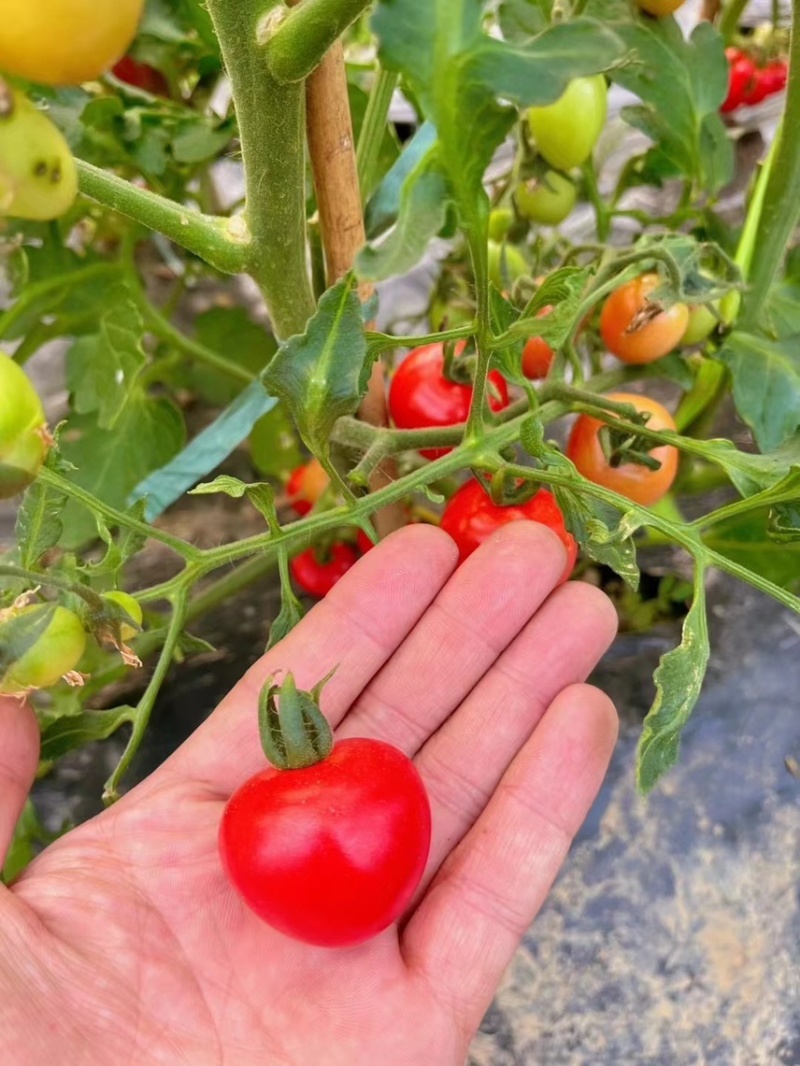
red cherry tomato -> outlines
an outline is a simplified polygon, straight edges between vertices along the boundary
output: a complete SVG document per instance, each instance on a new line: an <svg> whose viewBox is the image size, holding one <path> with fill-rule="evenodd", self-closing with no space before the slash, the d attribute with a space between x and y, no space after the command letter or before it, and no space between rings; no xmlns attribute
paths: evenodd
<svg viewBox="0 0 800 1066"><path fill-rule="evenodd" d="M371 938L399 919L411 900L424 871L430 849L431 813L424 785L412 762L399 750L384 742L368 739L347 739L336 743L329 757L309 768L282 771L271 767L251 778L231 798L224 811L219 834L220 853L227 875L250 908L270 925L295 939L320 946L335 947L354 945Z"/></svg>
<svg viewBox="0 0 800 1066"><path fill-rule="evenodd" d="M658 305L649 301L648 296L661 283L658 274L644 274L624 284L612 292L603 306L600 319L600 332L608 350L623 362L634 365L649 363L665 355L678 345L686 330L689 318L688 306L677 302L667 309L661 311Z"/></svg>
<svg viewBox="0 0 800 1066"><path fill-rule="evenodd" d="M765 69L754 67L752 80L745 90L742 101L745 106L754 106L760 103L766 98L769 93L768 86L768 79L764 78Z"/></svg>
<svg viewBox="0 0 800 1066"><path fill-rule="evenodd" d="M315 549L311 548L294 557L290 564L290 570L293 578L304 591L319 598L323 598L354 564L358 559L358 554L352 545L342 542L337 542L331 546L329 557L325 559L318 556Z"/></svg>
<svg viewBox="0 0 800 1066"><path fill-rule="evenodd" d="M493 502L481 483L471 478L451 497L442 515L441 528L451 536L459 548L459 563L463 561L499 528L507 523L520 520L534 521L547 526L560 538L567 551L567 562L561 581L566 581L573 570L577 556L577 544L566 528L563 515L553 495L545 489L541 489L525 503L499 506Z"/></svg>
<svg viewBox="0 0 800 1066"><path fill-rule="evenodd" d="M329 477L317 459L312 458L309 462L294 469L287 480L286 491L290 505L298 515L303 516L309 513L329 485Z"/></svg>
<svg viewBox="0 0 800 1066"><path fill-rule="evenodd" d="M648 453L662 465L655 471L636 463L623 463L616 467L611 466L603 451L598 434L606 423L587 415L581 415L575 422L565 452L585 478L643 505L653 505L669 491L677 475L679 456L677 448L667 445L655 447ZM651 414L647 427L654 430L666 429L676 431L676 425L668 411L657 401L638 394L616 393L609 395L610 399L634 405L637 410Z"/></svg>
<svg viewBox="0 0 800 1066"><path fill-rule="evenodd" d="M444 375L444 348L442 343L434 343L412 351L397 368L390 387L388 402L390 416L397 427L404 429L451 426L467 422L473 391L473 385L450 382ZM496 370L489 373L489 381L498 395L489 394L489 405L494 412L507 407L509 402L507 385L504 378ZM420 454L430 459L439 458L453 449L423 449ZM460 355L467 343L461 342L455 349L456 355Z"/></svg>
<svg viewBox="0 0 800 1066"><path fill-rule="evenodd" d="M121 81L136 88L141 89L153 95L169 96L169 86L161 72L147 64L141 63L129 56L124 56L112 69L112 73Z"/></svg>
<svg viewBox="0 0 800 1066"><path fill-rule="evenodd" d="M755 68L751 59L736 48L727 48L726 55L729 65L729 85L728 94L720 110L725 113L732 112L744 103L745 97L754 80Z"/></svg>
<svg viewBox="0 0 800 1066"><path fill-rule="evenodd" d="M542 337L532 337L526 342L522 355L522 372L529 380L537 380L545 378L549 372L556 354L549 344ZM536 318L543 318L553 310L553 305L547 305L538 312Z"/></svg>
<svg viewBox="0 0 800 1066"><path fill-rule="evenodd" d="M775 94L784 90L786 86L788 77L788 67L784 60L779 59L769 63L760 72L760 77L766 96L770 96Z"/></svg>

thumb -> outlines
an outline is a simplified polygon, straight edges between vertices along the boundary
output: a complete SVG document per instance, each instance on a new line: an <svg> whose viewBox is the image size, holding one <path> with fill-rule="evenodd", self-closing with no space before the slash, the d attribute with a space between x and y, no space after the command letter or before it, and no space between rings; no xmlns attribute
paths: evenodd
<svg viewBox="0 0 800 1066"><path fill-rule="evenodd" d="M39 751L39 730L36 718L29 705L19 700L0 696L0 871L3 866L12 840L14 831L33 783L38 765Z"/></svg>

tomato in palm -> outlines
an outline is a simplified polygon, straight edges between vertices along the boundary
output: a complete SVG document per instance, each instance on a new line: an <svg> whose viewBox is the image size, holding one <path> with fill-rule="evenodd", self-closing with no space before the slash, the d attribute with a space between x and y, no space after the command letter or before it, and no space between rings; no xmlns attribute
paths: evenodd
<svg viewBox="0 0 800 1066"><path fill-rule="evenodd" d="M20 609L0 627L0 695L24 695L32 691L53 686L66 674L75 669L85 650L86 634L81 620L71 611L59 605L50 603L32 605Z"/></svg>
<svg viewBox="0 0 800 1066"><path fill-rule="evenodd" d="M661 284L658 275L651 272L634 279L614 290L605 302L600 316L600 331L607 349L623 362L634 365L650 363L672 351L680 341L686 330L689 318L689 309L684 303L676 303L666 309L656 302L649 301L648 296Z"/></svg>
<svg viewBox="0 0 800 1066"><path fill-rule="evenodd" d="M39 221L48 221L61 217L72 205L78 192L77 171L73 156L62 134L46 115L20 92L4 87L0 91L0 215Z"/></svg>
<svg viewBox="0 0 800 1066"><path fill-rule="evenodd" d="M560 581L566 581L572 572L577 556L577 544L566 528L564 517L553 495L542 488L524 503L502 506L495 504L480 482L473 478L469 480L457 490L448 502L442 515L441 528L451 536L458 546L460 564L500 527L513 521L526 520L540 523L551 529L563 543L567 552L567 563Z"/></svg>
<svg viewBox="0 0 800 1066"><path fill-rule="evenodd" d="M607 84L603 75L573 79L560 98L550 105L530 108L527 115L530 132L535 139L538 150L550 165L560 170L568 170L585 162L590 156L606 122L608 102Z"/></svg>
<svg viewBox="0 0 800 1066"><path fill-rule="evenodd" d="M541 337L530 337L525 345L522 354L522 372L529 380L539 380L545 378L549 372L555 357L552 347ZM537 318L546 317L553 309L553 305L547 305L537 313Z"/></svg>
<svg viewBox="0 0 800 1066"><path fill-rule="evenodd" d="M462 384L451 381L444 375L444 347L442 343L434 343L414 350L399 364L391 383L388 401L389 413L395 425L402 429L414 429L432 427L443 427L466 423L474 390L472 384ZM489 373L489 403L492 410L498 411L508 406L509 400L506 381L496 370ZM423 449L421 454L430 459L441 457L453 449ZM457 357L465 349L465 342L460 342L455 349Z"/></svg>
<svg viewBox="0 0 800 1066"><path fill-rule="evenodd" d="M305 592L319 598L323 598L344 575L358 561L358 554L351 544L343 542L337 542L332 545L326 556L319 552L313 547L297 555L291 560L290 567L292 577Z"/></svg>
<svg viewBox="0 0 800 1066"><path fill-rule="evenodd" d="M535 223L546 225L557 225L569 216L575 205L577 198L577 191L573 182L566 176L554 170L549 170L539 179L532 179L522 183L516 188L515 197L520 215Z"/></svg>
<svg viewBox="0 0 800 1066"><path fill-rule="evenodd" d="M161 72L149 65L138 61L129 56L125 56L111 68L113 75L126 84L154 95L169 96L169 85Z"/></svg>
<svg viewBox="0 0 800 1066"><path fill-rule="evenodd" d="M21 368L7 356L0 354L0 499L11 498L33 481L41 468L49 448L50 438L46 430L45 417L41 402L33 386Z"/></svg>
<svg viewBox="0 0 800 1066"><path fill-rule="evenodd" d="M110 69L125 52L133 39L144 7L144 0L34 0L0 0L0 70L46 85L76 85L96 78Z"/></svg>
<svg viewBox="0 0 800 1066"><path fill-rule="evenodd" d="M321 464L316 458L312 458L309 462L294 469L288 479L286 489L289 503L298 515L303 516L310 512L329 485L329 478Z"/></svg>
<svg viewBox="0 0 800 1066"><path fill-rule="evenodd" d="M219 831L220 854L228 876L251 910L274 928L298 940L323 947L353 946L378 934L400 918L410 902L424 872L430 848L431 818L429 799L415 766L402 752L387 743L370 739L347 739L336 742L330 756L312 766L291 770L267 769L251 778L232 796L225 809Z"/></svg>
<svg viewBox="0 0 800 1066"><path fill-rule="evenodd" d="M744 103L745 97L753 84L755 76L755 68L751 59L736 48L727 48L726 55L729 66L729 83L728 94L720 109L724 113L732 112Z"/></svg>
<svg viewBox="0 0 800 1066"><path fill-rule="evenodd" d="M655 471L637 463L623 463L612 467L603 451L599 434L606 423L587 415L580 415L576 421L569 438L566 453L584 477L639 504L650 505L661 499L670 489L677 475L679 456L678 450L672 445L657 446L648 453L662 465ZM675 422L667 410L658 402L646 396L616 392L608 397L614 401L631 404L639 411L649 413L648 429L677 431Z"/></svg>
<svg viewBox="0 0 800 1066"><path fill-rule="evenodd" d="M685 0L637 0L638 5L641 10L651 15L658 17L662 17L673 13L681 7Z"/></svg>

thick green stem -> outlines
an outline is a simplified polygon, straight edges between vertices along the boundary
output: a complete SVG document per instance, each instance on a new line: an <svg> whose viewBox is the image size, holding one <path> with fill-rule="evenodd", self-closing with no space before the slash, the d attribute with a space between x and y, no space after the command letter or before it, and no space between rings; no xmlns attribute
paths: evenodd
<svg viewBox="0 0 800 1066"><path fill-rule="evenodd" d="M790 63L785 112L777 137L777 143L772 152L759 229L747 278L749 287L745 295L741 322L742 328L752 328L758 320L772 282L781 265L790 238L797 222L800 199L800 0L793 0L793 24L789 59Z"/></svg>
<svg viewBox="0 0 800 1066"><path fill-rule="evenodd" d="M747 5L748 0L729 0L725 7L720 24L720 30L726 44L730 44L737 32L740 19Z"/></svg>
<svg viewBox="0 0 800 1066"><path fill-rule="evenodd" d="M386 131L386 124L392 97L398 81L398 74L384 69L379 69L371 91L357 146L357 163L362 203L366 203L377 185L380 151Z"/></svg>
<svg viewBox="0 0 800 1066"><path fill-rule="evenodd" d="M78 160L80 189L87 196L154 231L159 232L223 273L234 274L246 270L250 250L248 236L240 218L217 218L201 214L84 161Z"/></svg>
<svg viewBox="0 0 800 1066"><path fill-rule="evenodd" d="M262 290L276 335L282 340L302 332L315 307L306 262L306 186L303 84L282 85L268 72L259 40L259 25L278 7L277 0L208 0L207 4L217 35L234 94L245 174L247 200L246 215L252 242L247 268Z"/></svg>
<svg viewBox="0 0 800 1066"><path fill-rule="evenodd" d="M279 83L301 82L317 67L330 47L369 5L370 0L306 0L298 6L292 8L286 13L282 7L273 6L261 21L259 35L270 72Z"/></svg>

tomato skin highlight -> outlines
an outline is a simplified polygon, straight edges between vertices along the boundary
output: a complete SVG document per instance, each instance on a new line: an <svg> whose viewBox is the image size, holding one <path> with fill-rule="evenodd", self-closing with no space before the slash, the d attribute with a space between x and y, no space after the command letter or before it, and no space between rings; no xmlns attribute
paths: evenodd
<svg viewBox="0 0 800 1066"><path fill-rule="evenodd" d="M219 846L225 873L248 906L270 926L299 941L323 947L351 947L377 935L401 917L420 882L430 851L431 813L426 789L413 763L397 749L379 740L359 739L339 740L326 760L304 769L283 771L271 767L252 777L229 800L220 823Z"/></svg>
<svg viewBox="0 0 800 1066"><path fill-rule="evenodd" d="M318 557L313 547L295 556L290 562L290 571L293 578L304 592L322 599L358 560L357 552L350 543L338 542L331 546L329 559L325 560Z"/></svg>
<svg viewBox="0 0 800 1066"><path fill-rule="evenodd" d="M400 429L414 429L430 427L444 427L467 422L474 388L471 384L461 384L449 381L444 374L444 345L438 342L415 349L400 363L391 382L388 399L388 410L394 424ZM509 399L506 381L498 371L490 371L489 381L497 392L497 398L489 393L489 407L495 412L508 406ZM450 453L451 448L438 449L422 449L421 454L431 460ZM466 342L460 342L455 349L456 356L460 355L466 346Z"/></svg>
<svg viewBox="0 0 800 1066"><path fill-rule="evenodd" d="M45 0L25 3L19 0L0 0L0 70L46 85L77 85L96 78L107 71L123 55L134 38L144 5L144 0Z"/></svg>
<svg viewBox="0 0 800 1066"><path fill-rule="evenodd" d="M309 462L294 469L287 480L286 490L290 505L300 517L308 514L328 487L330 479L321 464L316 458L312 458Z"/></svg>
<svg viewBox="0 0 800 1066"><path fill-rule="evenodd" d="M625 463L613 468L604 455L598 434L606 423L587 415L580 415L573 426L565 453L584 477L637 503L648 506L657 502L667 494L677 476L679 459L678 449L671 445L657 446L648 453L662 464L657 471L638 464ZM658 402L646 396L624 393L609 394L609 399L634 405L637 410L652 414L647 424L653 430L676 430L675 422L669 412Z"/></svg>
<svg viewBox="0 0 800 1066"><path fill-rule="evenodd" d="M479 481L472 478L459 488L448 502L442 515L441 528L453 538L459 548L459 564L463 562L500 527L514 521L524 520L537 522L546 526L558 536L567 551L567 562L560 581L565 582L572 572L577 558L577 544L566 528L564 517L552 493L545 489L541 489L525 503L500 506L494 503Z"/></svg>
<svg viewBox="0 0 800 1066"><path fill-rule="evenodd" d="M685 333L689 319L689 309L684 303L677 303L648 319L647 314L649 308L648 295L660 285L658 274L645 274L624 284L612 292L603 305L600 320L600 331L607 349L620 360L630 365L644 365L666 355L676 347ZM640 316L645 316L641 325L636 322Z"/></svg>
<svg viewBox="0 0 800 1066"><path fill-rule="evenodd" d="M529 108L527 115L528 125L540 153L549 164L559 170L567 171L585 162L590 156L606 122L608 103L608 91L604 75L595 75L590 77L580 77L571 81L562 96L551 105Z"/></svg>

